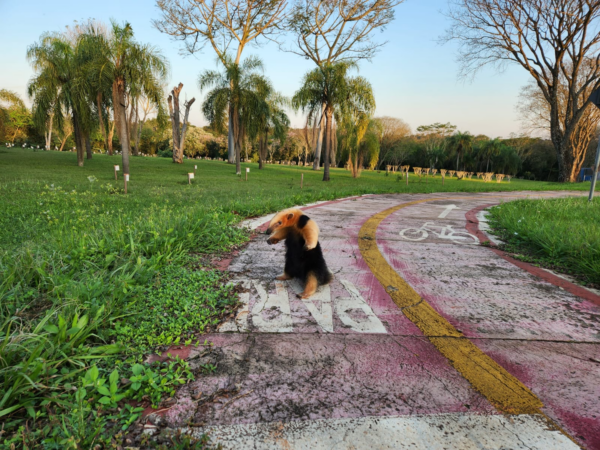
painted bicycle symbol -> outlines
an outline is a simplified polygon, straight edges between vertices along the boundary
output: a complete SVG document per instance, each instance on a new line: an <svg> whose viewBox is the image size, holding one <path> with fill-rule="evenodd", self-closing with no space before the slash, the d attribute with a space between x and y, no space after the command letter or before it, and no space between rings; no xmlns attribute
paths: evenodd
<svg viewBox="0 0 600 450"><path fill-rule="evenodd" d="M430 233L434 234L437 238L442 239L450 240L455 243L468 244L479 244L477 237L467 232L454 230L451 225L439 226L431 222L427 222L419 228L408 228L399 232L400 236L405 239L411 241L421 241L427 238ZM439 232L433 229L439 229Z"/></svg>

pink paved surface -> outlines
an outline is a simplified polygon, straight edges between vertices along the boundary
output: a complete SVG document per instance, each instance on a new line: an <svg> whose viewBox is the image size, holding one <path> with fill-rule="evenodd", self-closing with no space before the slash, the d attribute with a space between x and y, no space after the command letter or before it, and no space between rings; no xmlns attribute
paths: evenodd
<svg viewBox="0 0 600 450"><path fill-rule="evenodd" d="M383 326L385 333L360 332L344 323L333 307L333 332L325 332L303 302L295 298L293 288L287 288L292 326L288 333L264 333L251 314L260 297L254 285L249 284L249 321L244 333L219 333L207 337L215 346L209 354L196 358L201 350L193 349L190 356L193 365L209 361L218 365L216 374L202 377L179 393L178 405L167 412L167 420L173 425L193 422L219 425L297 420L463 412L497 414L494 408L447 362L392 301L361 258L356 239L363 222L376 213L402 203L435 197L431 195L382 195L330 203L305 211L321 228L320 242L334 279L330 287L332 306L351 297L344 281L353 284ZM426 301L492 358L527 385L546 404L544 411L587 448L600 448L600 339L599 330L600 308L514 266L483 246L462 244L432 236L416 243L401 238L400 230L430 222L465 232L465 213L481 204L495 203L508 194L490 194L444 194L446 199L407 207L388 217L379 227L377 239L381 253L398 272ZM267 246L265 236L258 235L245 251L232 261L229 270L239 279L253 280L274 296L274 278L283 268L284 245ZM282 311L274 307L260 312L263 321L280 320ZM368 318L363 309L345 311L355 324L365 323ZM447 204L459 206L442 219L437 218ZM315 308L325 311L323 303L316 301Z"/></svg>

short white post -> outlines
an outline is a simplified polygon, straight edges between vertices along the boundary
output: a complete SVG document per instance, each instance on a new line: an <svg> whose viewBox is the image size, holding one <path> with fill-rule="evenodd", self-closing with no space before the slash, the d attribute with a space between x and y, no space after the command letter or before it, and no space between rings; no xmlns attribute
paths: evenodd
<svg viewBox="0 0 600 450"><path fill-rule="evenodd" d="M189 173L187 174L188 176L188 184L191 184L191 180L195 178L195 174L193 173Z"/></svg>
<svg viewBox="0 0 600 450"><path fill-rule="evenodd" d="M120 169L119 165L114 165L114 170L115 178L116 182L118 180L117 173Z"/></svg>
<svg viewBox="0 0 600 450"><path fill-rule="evenodd" d="M250 168L246 168L246 181L248 181L248 173L250 172Z"/></svg>
<svg viewBox="0 0 600 450"><path fill-rule="evenodd" d="M127 187L129 179L129 174L124 174L124 191L126 195L127 193Z"/></svg>
<svg viewBox="0 0 600 450"><path fill-rule="evenodd" d="M303 187L303 179L304 175L302 172L301 177L301 190Z"/></svg>

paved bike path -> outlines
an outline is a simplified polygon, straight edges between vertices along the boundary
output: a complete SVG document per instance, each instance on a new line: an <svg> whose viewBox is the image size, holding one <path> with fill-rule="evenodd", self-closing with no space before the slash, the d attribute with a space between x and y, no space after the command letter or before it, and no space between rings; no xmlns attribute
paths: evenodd
<svg viewBox="0 0 600 450"><path fill-rule="evenodd" d="M228 268L247 289L240 299L246 306L218 333L208 337L215 349L203 357L194 349L189 356L195 364L211 358L218 363L217 373L200 379L179 394L177 405L166 412L165 418L173 427L191 421L199 432L209 430L214 439L228 448L361 448L366 435L373 448L457 448L576 448L570 437L589 448L600 448L599 365L600 357L598 327L600 308L523 271L471 239L467 233L465 213L478 206L510 198L563 195L559 193L400 195L369 196L321 205L305 212L321 226L321 244L335 280L305 302L294 297L300 286L273 282L283 265L283 246L268 246L260 234ZM381 276L365 255L358 238L371 218L390 207L420 201L391 213L379 220L374 241L387 269L403 279L418 298L419 310L427 310L471 348L472 353L457 357L447 354L455 348L452 335L432 336L427 325L415 320L413 310L401 309L395 287L381 284ZM510 410L510 402L500 406L494 395L494 375L532 396L532 411ZM481 388L465 366L488 357L484 371L494 374L488 388ZM516 411L523 414L510 416L500 415Z"/></svg>

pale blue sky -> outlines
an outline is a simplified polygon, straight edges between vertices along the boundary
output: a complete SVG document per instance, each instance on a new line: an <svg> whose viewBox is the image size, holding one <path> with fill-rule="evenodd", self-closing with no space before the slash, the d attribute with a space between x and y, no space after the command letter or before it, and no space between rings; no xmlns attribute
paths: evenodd
<svg viewBox="0 0 600 450"><path fill-rule="evenodd" d="M376 37L389 42L371 62L361 62L360 74L368 79L374 87L377 104L377 115L388 115L405 119L414 129L419 125L437 122L450 122L473 133L507 137L510 133L521 131L515 106L520 89L528 80L526 73L518 67L511 67L499 75L491 69L483 70L473 82L464 83L457 78L456 49L454 44L439 45L437 40L449 24L442 13L446 8L447 0L409 0L397 7L395 21L382 33ZM170 61L171 68L169 86L184 82L184 96L197 98L191 116L191 123L198 125L205 124L200 108L201 94L197 87L197 75L206 68L216 68L215 56L207 47L206 52L192 56L181 56L179 43L172 41L152 27L151 20L160 16L153 0L51 0L0 0L0 20L3 45L0 49L0 88L11 89L26 97L26 86L33 73L25 57L27 47L46 31L61 31L75 20L95 19L107 22L111 19L130 22L139 41L152 43L160 48ZM256 54L264 61L266 75L271 79L277 90L290 97L298 87L302 75L313 67L312 63L296 55L279 51L276 46L268 44L258 48L246 48L245 55ZM303 126L302 118L291 113L293 126Z"/></svg>

